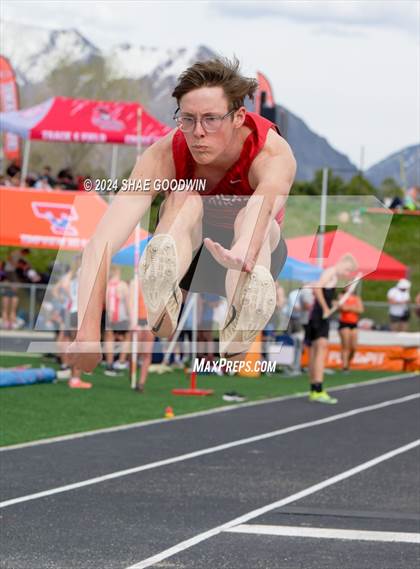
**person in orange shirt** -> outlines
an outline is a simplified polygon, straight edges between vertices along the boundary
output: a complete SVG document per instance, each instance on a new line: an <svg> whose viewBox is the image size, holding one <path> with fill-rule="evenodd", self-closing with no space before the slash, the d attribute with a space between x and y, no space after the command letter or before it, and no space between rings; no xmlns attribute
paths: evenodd
<svg viewBox="0 0 420 569"><path fill-rule="evenodd" d="M349 368L357 347L358 334L357 325L361 314L363 313L364 309L363 303L360 296L352 293L341 307L339 315L339 331L342 347L342 357L343 371L347 372ZM345 295L346 289L343 292Z"/></svg>
<svg viewBox="0 0 420 569"><path fill-rule="evenodd" d="M140 378L136 385L135 390L139 393L143 393L147 378L149 368L152 362L153 346L155 337L149 328L147 320L147 311L142 292L140 286L138 286L138 309L137 318L134 312L135 302L135 283L133 279L130 284L130 301L131 329L137 331L137 339L138 355L141 359Z"/></svg>

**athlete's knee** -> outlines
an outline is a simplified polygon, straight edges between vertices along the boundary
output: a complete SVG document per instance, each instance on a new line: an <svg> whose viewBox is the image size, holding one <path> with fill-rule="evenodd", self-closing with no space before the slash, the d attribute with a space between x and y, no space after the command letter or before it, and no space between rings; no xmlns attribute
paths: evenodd
<svg viewBox="0 0 420 569"><path fill-rule="evenodd" d="M187 221L192 221L194 222L202 218L203 214L203 205L201 196L195 192L170 192L165 199L163 206L163 215L169 215L173 216L179 214L186 218Z"/></svg>

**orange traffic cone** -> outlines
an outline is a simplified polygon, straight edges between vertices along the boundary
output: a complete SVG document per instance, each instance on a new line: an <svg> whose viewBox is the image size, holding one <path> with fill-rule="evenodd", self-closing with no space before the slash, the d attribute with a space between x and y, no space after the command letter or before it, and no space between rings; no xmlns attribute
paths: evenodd
<svg viewBox="0 0 420 569"><path fill-rule="evenodd" d="M170 419L168 418L173 418L175 415L172 407L168 406L165 410L165 414L164 417Z"/></svg>
<svg viewBox="0 0 420 569"><path fill-rule="evenodd" d="M238 372L238 375L242 377L261 377L261 372L255 370L255 365L257 361L261 361L262 356L261 351L262 333L260 332L255 339L249 351L245 357L245 361L249 367L249 371L245 368Z"/></svg>

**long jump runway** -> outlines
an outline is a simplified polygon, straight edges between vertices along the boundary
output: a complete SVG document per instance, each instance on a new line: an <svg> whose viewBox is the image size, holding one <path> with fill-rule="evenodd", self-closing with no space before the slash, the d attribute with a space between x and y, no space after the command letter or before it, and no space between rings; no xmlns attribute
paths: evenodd
<svg viewBox="0 0 420 569"><path fill-rule="evenodd" d="M201 569L417 569L420 561L420 375L337 389L338 406L311 405L305 397L293 397L175 420L1 451L1 468L1 568L14 569L139 569L147 567Z"/></svg>

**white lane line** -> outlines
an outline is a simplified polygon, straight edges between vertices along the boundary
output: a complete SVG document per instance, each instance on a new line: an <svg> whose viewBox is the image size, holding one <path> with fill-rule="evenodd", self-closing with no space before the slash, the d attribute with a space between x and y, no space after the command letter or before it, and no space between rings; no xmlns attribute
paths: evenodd
<svg viewBox="0 0 420 569"><path fill-rule="evenodd" d="M34 500L77 489L145 471L215 453L233 448L287 434L293 432L329 423L361 414L399 404L405 403L420 398L420 393L410 395L355 409L320 419L298 424L288 427L254 436L206 448L154 462L111 473L97 477L35 493L7 500L0 502L0 509L17 504Z"/></svg>
<svg viewBox="0 0 420 569"><path fill-rule="evenodd" d="M420 439L417 440L388 452L321 482L296 493L248 513L177 544L155 555L128 567L125 569L144 569L175 555L236 526L240 525L278 508L301 499L335 484L405 452L411 450L420 445Z"/></svg>
<svg viewBox="0 0 420 569"><path fill-rule="evenodd" d="M4 452L60 442L71 441L77 439L98 435L122 431L137 428L141 428L163 423L168 424L167 419L157 419L146 421L126 424L105 428L42 439L35 441L0 447L0 452ZM181 416L174 417L171 422L184 420L223 412L236 411L243 408L256 406L285 401L307 397L308 392L304 392L291 395L277 397L243 403L239 405L230 405L208 410L185 414ZM328 388L331 392L372 386L378 384L386 383L402 379L415 378L419 374L411 373L404 373L386 377L378 378L361 382L351 383L339 386Z"/></svg>
<svg viewBox="0 0 420 569"><path fill-rule="evenodd" d="M241 524L241 525L225 530L230 533L240 533L261 535L314 538L367 541L411 543L420 544L420 533L398 532L347 530L328 528L307 527L295 526L283 526L250 524Z"/></svg>

